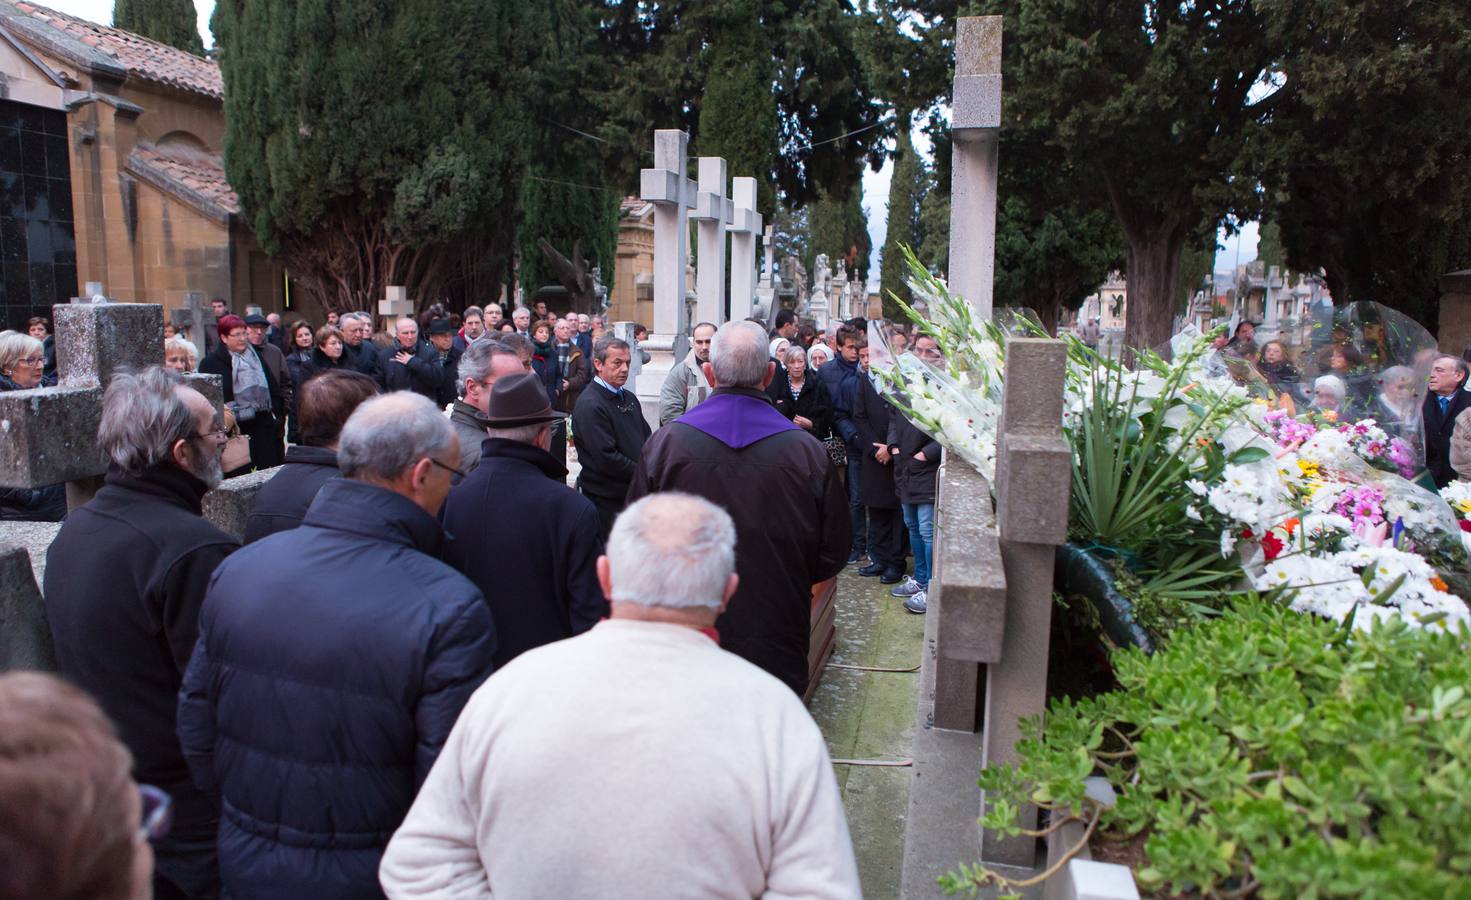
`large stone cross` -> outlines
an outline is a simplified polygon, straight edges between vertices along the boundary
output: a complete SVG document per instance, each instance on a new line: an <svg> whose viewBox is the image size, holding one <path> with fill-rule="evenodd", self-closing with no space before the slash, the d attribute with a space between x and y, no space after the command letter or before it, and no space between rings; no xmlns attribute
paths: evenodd
<svg viewBox="0 0 1471 900"><path fill-rule="evenodd" d="M734 216L731 226L730 316L734 322L751 317L756 291L755 277L757 270L756 245L757 237L762 231L762 215L756 210L758 187L757 178L741 176L733 179Z"/></svg>
<svg viewBox="0 0 1471 900"><path fill-rule="evenodd" d="M0 486L33 489L61 482L66 483L69 509L82 505L95 493L107 465L96 442L104 391L118 371L140 369L163 362L161 305L93 302L88 298L75 298L71 304L53 306L59 379L58 386L0 393ZM193 376L192 385L219 407L222 398L217 376Z"/></svg>
<svg viewBox="0 0 1471 900"><path fill-rule="evenodd" d="M698 320L720 325L725 321L726 273L726 231L734 216L733 205L727 194L729 184L727 161L718 157L700 157L698 161L698 179L696 209L691 218L697 223L698 247L696 286Z"/></svg>
<svg viewBox="0 0 1471 900"><path fill-rule="evenodd" d="M689 324L684 301L686 268L688 261L688 214L695 202L695 185L687 176L688 135L676 129L655 130L654 144L655 166L640 172L640 198L654 204L654 301L653 334L667 337L686 333Z"/></svg>
<svg viewBox="0 0 1471 900"><path fill-rule="evenodd" d="M213 314L206 310L202 293L191 291L185 293L185 308L170 310L172 324L177 328L183 329L188 340L195 344L196 349L202 354L207 352L209 342L206 329L214 324Z"/></svg>
<svg viewBox="0 0 1471 900"><path fill-rule="evenodd" d="M993 290L998 162L998 134L1000 126L1002 77L1001 72L1002 16L960 17L956 33L956 75L953 86L952 115L952 196L949 289L968 300L982 321L990 321L993 302Z"/></svg>

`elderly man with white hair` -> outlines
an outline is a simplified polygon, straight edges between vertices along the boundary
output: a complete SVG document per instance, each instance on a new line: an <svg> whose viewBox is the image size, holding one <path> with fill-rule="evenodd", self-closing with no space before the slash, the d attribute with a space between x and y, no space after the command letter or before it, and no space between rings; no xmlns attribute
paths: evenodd
<svg viewBox="0 0 1471 900"><path fill-rule="evenodd" d="M775 375L775 364L768 357L768 340L761 325L744 321L727 323L717 330L704 371L715 388L710 398L661 429L645 445L626 496L630 502L653 492L676 490L699 495L721 506L732 515L738 532L737 568L742 585L716 626L722 646L782 679L800 696L807 690L812 587L836 575L846 564L852 532L847 495L823 444L775 409L765 392Z"/></svg>
<svg viewBox="0 0 1471 900"><path fill-rule="evenodd" d="M178 735L197 785L221 797L219 869L225 895L240 900L292 897L339 898L375 896L380 855L434 763L466 701L491 671L495 642L490 611L476 586L440 560L446 538L437 518L459 458L458 440L448 420L431 401L406 391L365 400L349 417L337 442L340 477L323 484L299 528L251 543L216 571L199 618L199 637L179 696Z"/></svg>
<svg viewBox="0 0 1471 900"><path fill-rule="evenodd" d="M620 515L597 567L603 590L612 601L612 615L585 634L528 651L497 673L471 699L401 828L389 843L379 874L389 898L588 897L608 898L856 898L861 896L850 838L823 737L799 700L778 681L718 647L706 633L739 588L733 566L737 531L728 514L707 501L678 493L644 498Z"/></svg>

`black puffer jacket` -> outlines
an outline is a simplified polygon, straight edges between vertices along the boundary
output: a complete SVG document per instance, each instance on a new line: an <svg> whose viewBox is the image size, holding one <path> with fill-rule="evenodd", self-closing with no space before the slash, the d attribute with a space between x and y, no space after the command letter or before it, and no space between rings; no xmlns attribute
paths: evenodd
<svg viewBox="0 0 1471 900"><path fill-rule="evenodd" d="M328 448L294 445L287 449L283 466L260 491L247 519L243 543L249 544L275 533L298 528L322 485L339 475L336 452Z"/></svg>
<svg viewBox="0 0 1471 900"><path fill-rule="evenodd" d="M290 898L333 900L381 896L377 874L382 851L407 812L466 701L490 672L495 643L489 607L474 584L439 560L445 535L438 522L409 500L385 489L340 477L324 484L300 528L246 546L215 572L200 616L199 639L179 696L178 736L197 784L220 792L219 861L224 893L235 900Z"/></svg>

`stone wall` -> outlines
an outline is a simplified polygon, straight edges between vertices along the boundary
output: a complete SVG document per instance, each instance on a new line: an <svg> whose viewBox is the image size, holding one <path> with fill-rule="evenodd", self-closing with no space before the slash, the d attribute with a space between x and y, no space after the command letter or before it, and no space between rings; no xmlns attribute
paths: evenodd
<svg viewBox="0 0 1471 900"><path fill-rule="evenodd" d="M1471 269L1442 276L1439 283L1441 293L1438 335L1438 346L1441 351L1459 356L1471 345Z"/></svg>

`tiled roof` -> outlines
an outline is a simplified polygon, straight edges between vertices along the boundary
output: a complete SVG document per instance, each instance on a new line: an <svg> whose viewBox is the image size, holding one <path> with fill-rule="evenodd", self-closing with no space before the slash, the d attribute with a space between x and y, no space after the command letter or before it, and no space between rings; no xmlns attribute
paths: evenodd
<svg viewBox="0 0 1471 900"><path fill-rule="evenodd" d="M40 26L26 31L27 35L45 36L48 29L59 33L51 49L81 65L93 63L74 42L79 42L91 51L109 57L133 76L219 99L223 97L223 83L219 66L215 62L129 32L77 18L33 3L21 1L0 3L0 11L7 7L22 15L4 17L12 24L24 23Z"/></svg>
<svg viewBox="0 0 1471 900"><path fill-rule="evenodd" d="M147 143L138 143L129 156L129 169L166 181L170 187L187 198L210 207L206 212L220 212L231 215L238 213L240 208L238 196L228 182L222 167L212 156L190 151L172 151L159 148Z"/></svg>

